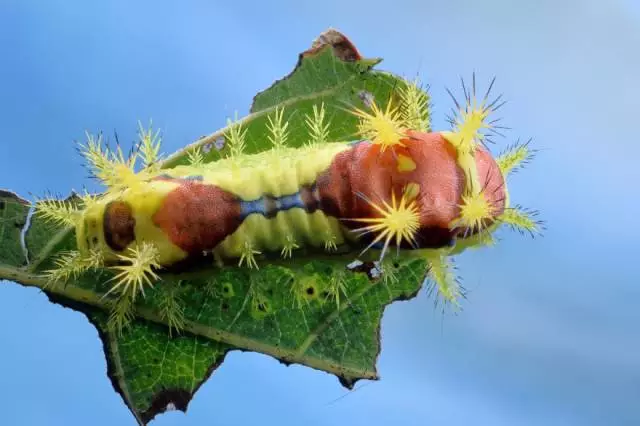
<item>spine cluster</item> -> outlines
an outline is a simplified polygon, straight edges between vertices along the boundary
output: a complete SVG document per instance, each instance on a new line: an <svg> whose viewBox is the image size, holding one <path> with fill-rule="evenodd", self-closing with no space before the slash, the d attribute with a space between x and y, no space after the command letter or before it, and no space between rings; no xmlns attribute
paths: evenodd
<svg viewBox="0 0 640 426"><path fill-rule="evenodd" d="M500 223L531 234L538 233L540 225L529 210L518 207L508 207L498 215L488 200L476 167L475 153L503 128L493 116L502 104L499 97L489 100L493 81L483 97L477 98L475 75L469 90L463 81L464 100L460 102L452 95L455 106L450 120L452 129L440 133L455 150L457 163L464 174L464 189L460 199L458 216L450 225L451 229L467 229L478 246L492 241L491 233ZM59 226L81 226L83 212L95 205L99 198L128 191L143 193L148 182L160 174L160 134L141 127L139 143L131 154L126 157L119 145L115 150L103 149L101 136L87 135L87 143L79 148L94 176L104 184L106 191L99 196L85 194L75 203L52 200L38 200L35 204L36 213L42 218ZM114 273L109 292L117 295L112 314L113 323L120 328L131 319L136 296L161 279L158 250L153 241L137 241L118 257L118 264L107 266L99 250L65 252L55 262L55 267L45 273L52 284L75 278L91 269L110 268ZM403 149L415 132L431 132L428 95L414 82L408 82L399 91L400 101L396 107L390 101L383 109L373 101L367 109L354 108L353 113L359 120L358 130L361 137L373 144L378 154L393 159L397 172L412 172L420 159L412 158ZM383 266L390 247L415 246L420 226L420 189L418 184L407 184L400 194L383 194L383 199L375 199L358 194L375 212L374 216L349 219L364 225L353 230L356 237L373 236L372 241L362 252L381 248L380 262ZM462 293L449 258L456 250L456 246L418 251L430 264L429 278L444 301L456 305ZM240 122L230 122L225 133L228 157L232 164L231 173L244 173L246 139L247 131ZM324 104L318 104L306 118L308 137L302 150L328 144L331 123L327 120ZM290 133L283 109L278 108L269 116L266 137L270 142L273 154L277 158L289 143ZM527 143L513 145L495 160L504 179L532 158L533 152ZM247 238L238 259L238 267L257 268L260 252ZM307 279L293 283L292 290L301 307L317 292L308 286L317 285ZM346 297L343 277L338 275L326 287L326 291L337 304ZM286 238L280 252L281 257L289 260L301 245L292 234ZM172 328L179 328L181 309L174 299L162 305L172 320ZM197 147L186 154L194 167L202 167L206 162L206 155ZM337 250L335 234L328 233L323 247L329 252ZM382 266L384 284L393 284L393 273Z"/></svg>

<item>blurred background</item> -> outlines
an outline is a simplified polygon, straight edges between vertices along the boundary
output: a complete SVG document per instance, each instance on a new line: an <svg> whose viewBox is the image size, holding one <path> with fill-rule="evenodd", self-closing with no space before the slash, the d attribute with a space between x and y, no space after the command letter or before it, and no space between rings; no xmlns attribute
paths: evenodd
<svg viewBox="0 0 640 426"><path fill-rule="evenodd" d="M108 2L0 0L0 186L29 198L51 191L65 195L73 188L92 187L72 142L84 139L84 131L117 133L124 142L136 138L137 120L151 120L164 131L164 153L171 152L223 126L235 111L244 116L254 95L291 71L299 56L321 32L331 26L347 34L364 56L385 58L378 68L408 77L418 76L432 88L434 129L446 129L445 114L451 106L445 87L458 91L460 75L468 79L475 70L480 84L497 75L496 89L509 99L501 114L512 129L495 147L496 153L517 138L531 138L539 153L535 161L511 180L512 201L541 211L548 228L543 238L533 240L505 230L495 248L468 252L458 258L459 271L470 294L460 315L440 314L424 292L411 301L394 303L384 312L378 382L359 382L353 392L346 391L333 376L301 366L285 367L272 358L253 353L232 353L194 397L187 415L175 411L158 416L151 425L406 425L640 425L640 281L637 262L640 212L638 118L640 91L640 2L633 0L446 1L343 1L303 2L112 1ZM83 315L48 302L39 291L4 282L0 284L0 425L133 425L135 421L108 379L101 341Z"/></svg>

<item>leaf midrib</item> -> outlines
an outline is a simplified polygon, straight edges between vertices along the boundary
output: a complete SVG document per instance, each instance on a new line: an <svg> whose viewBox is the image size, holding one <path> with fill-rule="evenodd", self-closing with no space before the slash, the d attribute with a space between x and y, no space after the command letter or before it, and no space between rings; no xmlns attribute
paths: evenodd
<svg viewBox="0 0 640 426"><path fill-rule="evenodd" d="M340 365L338 362L334 362L307 355L300 349L286 349L268 344L263 342L189 320L184 321L184 332L199 336L245 350L253 351L265 354L287 362L296 363L304 365L340 376L377 380L378 376L376 371ZM26 286L36 287L58 296L103 310L109 310L108 301L94 291L84 289L71 285L56 284L47 286L46 280L40 276L23 269L19 269L5 264L0 264L0 276L16 281ZM138 307L135 312L137 317L167 327L166 323L161 316L152 309L144 307ZM360 297L366 292L359 292L355 296ZM331 314L331 318L338 317ZM350 303L346 299L345 304ZM316 339L317 335L310 340ZM320 329L316 328L316 332Z"/></svg>
<svg viewBox="0 0 640 426"><path fill-rule="evenodd" d="M37 257L34 257L34 260L26 265L26 270L30 272L35 272L42 262L48 259L51 253L55 247L59 244L66 238L67 238L74 228L72 227L66 227L56 233L48 242L38 253Z"/></svg>
<svg viewBox="0 0 640 426"><path fill-rule="evenodd" d="M127 382L124 378L125 377L119 350L118 337L115 332L111 330L107 330L106 333L108 337L109 351L115 370L116 370L114 376L118 382L123 395L123 399L126 405L129 406L130 410L134 416L139 425L145 425L144 421L140 417L137 410L134 408Z"/></svg>

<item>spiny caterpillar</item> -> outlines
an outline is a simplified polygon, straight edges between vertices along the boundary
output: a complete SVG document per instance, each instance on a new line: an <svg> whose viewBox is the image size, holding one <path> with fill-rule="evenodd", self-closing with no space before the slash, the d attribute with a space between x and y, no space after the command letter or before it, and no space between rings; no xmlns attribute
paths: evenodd
<svg viewBox="0 0 640 426"><path fill-rule="evenodd" d="M493 80L483 98L476 97L475 74L470 91L463 83L464 102L455 101L451 131L431 131L427 108L427 95L412 82L401 91L398 107L389 102L384 108L374 102L362 109L351 110L359 118L360 141L330 143L324 105L316 105L306 121L309 129L308 143L296 149L288 146L289 128L279 107L269 117L267 139L273 147L268 151L245 155L246 131L239 123L231 123L226 134L230 154L226 158L206 164L199 149L188 153L191 164L161 169L159 163L160 142L158 133L141 128L138 150L126 157L120 149L103 151L101 138L88 135L88 142L80 147L91 169L107 188L105 194L82 196L78 206L51 199L36 202L36 213L49 220L76 228L77 250L63 254L47 274L49 281L67 280L93 268L109 267L116 271L110 291L121 295L119 300L133 302L146 288L161 280L160 270L211 256L220 265L230 262L240 268L258 268L271 254L288 260L306 249L329 253L363 253L378 249L382 261L392 248L423 256L429 261L429 276L443 299L456 305L461 292L448 257L465 249L493 243L492 232L502 224L533 233L540 227L527 210L510 206L506 177L533 154L527 144L517 144L495 160L484 143L501 128L491 116L500 106L500 97L489 101ZM142 169L136 173L136 162L142 162Z"/></svg>

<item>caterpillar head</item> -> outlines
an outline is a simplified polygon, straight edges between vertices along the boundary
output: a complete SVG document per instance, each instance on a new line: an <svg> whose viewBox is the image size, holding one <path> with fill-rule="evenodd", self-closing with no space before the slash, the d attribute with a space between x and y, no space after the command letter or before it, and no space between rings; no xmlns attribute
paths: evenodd
<svg viewBox="0 0 640 426"><path fill-rule="evenodd" d="M114 193L109 193L87 204L84 209L80 212L75 224L77 249L83 256L87 256L91 253L99 253L106 263L121 261L132 250L145 244L154 246L158 252L158 260L160 264L168 264L182 259L185 254L171 242L163 230L154 223L154 215L160 207L167 193L171 191L175 185L169 182L155 181L146 184L142 190L133 190L129 189Z"/></svg>
<svg viewBox="0 0 640 426"><path fill-rule="evenodd" d="M80 253L86 254L93 250L100 251L106 260L115 260L117 253L123 253L131 244L136 243L136 219L133 205L124 199L114 199L112 200L102 200L98 201L83 211L82 216L76 227L77 246Z"/></svg>

